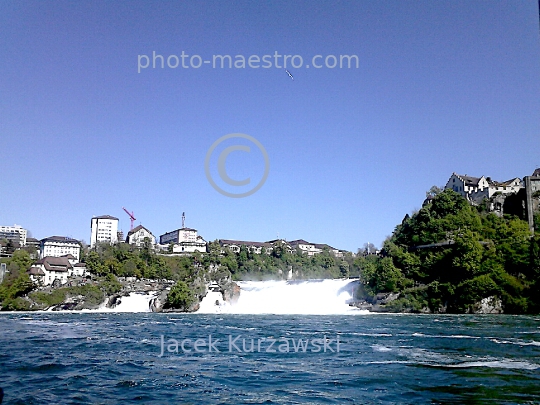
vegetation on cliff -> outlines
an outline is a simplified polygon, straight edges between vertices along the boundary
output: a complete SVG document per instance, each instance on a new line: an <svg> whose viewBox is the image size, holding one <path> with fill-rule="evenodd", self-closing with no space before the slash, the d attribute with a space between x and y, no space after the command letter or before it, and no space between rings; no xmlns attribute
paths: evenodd
<svg viewBox="0 0 540 405"><path fill-rule="evenodd" d="M171 289L168 294L166 299L165 308L179 309L185 311L189 310L195 300L194 294L187 284L183 281L178 281Z"/></svg>
<svg viewBox="0 0 540 405"><path fill-rule="evenodd" d="M364 293L373 294L384 292L400 292L400 298L389 306L398 311L409 309L415 311L428 308L432 311L470 312L481 299L494 296L499 297L506 313L537 313L540 309L539 279L540 273L540 236L532 237L527 222L509 216L501 217L485 212L469 204L463 197L451 190L444 190L436 193L427 199L423 207L411 217L407 215L384 245L380 256L358 257L354 263L360 267Z"/></svg>

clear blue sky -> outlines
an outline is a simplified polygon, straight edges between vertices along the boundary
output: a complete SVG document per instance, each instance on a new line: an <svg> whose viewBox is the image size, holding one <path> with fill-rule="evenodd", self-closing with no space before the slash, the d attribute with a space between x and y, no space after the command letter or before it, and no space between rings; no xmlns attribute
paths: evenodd
<svg viewBox="0 0 540 405"><path fill-rule="evenodd" d="M426 191L433 185L443 186L453 171L501 180L528 175L540 164L540 40L537 1L284 1L201 2L1 1L0 7L0 224L21 224L39 238L59 234L89 241L91 216L107 214L117 216L125 233L130 225L122 206L134 211L139 222L157 235L180 227L182 211L186 211L187 226L196 228L207 241L219 238L264 241L280 236L290 240L300 238L354 251L368 241L380 245L407 213L421 206ZM249 198L233 199L219 194L208 184L203 165L207 150L220 136L238 132L253 136L265 146L270 160L270 174L264 186ZM213 54L248 55L282 54L301 55L307 65L313 55L358 54L359 69L289 68L294 80L281 68L257 69L163 68L137 70L138 55L155 52L164 55L197 54L209 60ZM232 179L257 178L257 153L232 152L227 161L227 170Z"/></svg>

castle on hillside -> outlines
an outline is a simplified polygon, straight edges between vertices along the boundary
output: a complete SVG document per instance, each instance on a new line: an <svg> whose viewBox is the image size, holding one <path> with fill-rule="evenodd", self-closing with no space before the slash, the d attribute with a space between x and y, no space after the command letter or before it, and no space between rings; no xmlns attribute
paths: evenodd
<svg viewBox="0 0 540 405"><path fill-rule="evenodd" d="M453 173L450 177L445 187L447 189L451 189L460 194L473 204L477 205L487 201L489 210L501 216L506 213L518 216L520 218L528 221L531 231L534 231L534 213L540 209L540 167L533 172L532 176L526 176L522 179L516 178L501 182L495 181L488 177L475 177Z"/></svg>

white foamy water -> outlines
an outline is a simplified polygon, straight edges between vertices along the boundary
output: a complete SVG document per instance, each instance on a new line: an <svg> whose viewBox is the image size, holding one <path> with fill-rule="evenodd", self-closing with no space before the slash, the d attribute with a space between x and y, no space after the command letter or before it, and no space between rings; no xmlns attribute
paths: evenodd
<svg viewBox="0 0 540 405"><path fill-rule="evenodd" d="M220 313L224 312L224 308L229 305L224 302L222 295L220 292L209 291L200 304L200 307L197 313Z"/></svg>
<svg viewBox="0 0 540 405"><path fill-rule="evenodd" d="M201 307L198 313L260 314L294 314L317 315L342 314L361 314L367 312L348 305L353 296L353 290L357 288L357 280L344 279L331 280L285 281L250 281L238 282L241 289L240 297L236 303L232 305L223 302L221 294L216 292L209 292L201 303Z"/></svg>
<svg viewBox="0 0 540 405"><path fill-rule="evenodd" d="M150 307L150 301L157 296L155 292L152 292L148 294L138 293L130 293L129 296L121 297L121 302L113 308L107 308L104 302L99 309L95 310L85 310L91 312L119 312L132 313L147 312L151 312Z"/></svg>

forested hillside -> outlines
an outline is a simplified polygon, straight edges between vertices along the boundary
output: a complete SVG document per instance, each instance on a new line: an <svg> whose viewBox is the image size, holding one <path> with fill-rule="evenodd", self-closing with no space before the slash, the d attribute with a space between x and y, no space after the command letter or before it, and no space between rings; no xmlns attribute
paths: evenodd
<svg viewBox="0 0 540 405"><path fill-rule="evenodd" d="M527 223L514 217L501 217L485 212L483 208L470 205L463 197L451 190L445 190L427 199L423 207L411 217L407 215L384 245L380 256L361 257L357 261L365 287L361 293L367 295L383 292L401 292L400 298L389 305L394 310L411 310L418 311L428 307L431 311L472 312L475 304L484 298L491 297L499 298L505 313L539 313L540 235L532 237Z"/></svg>

